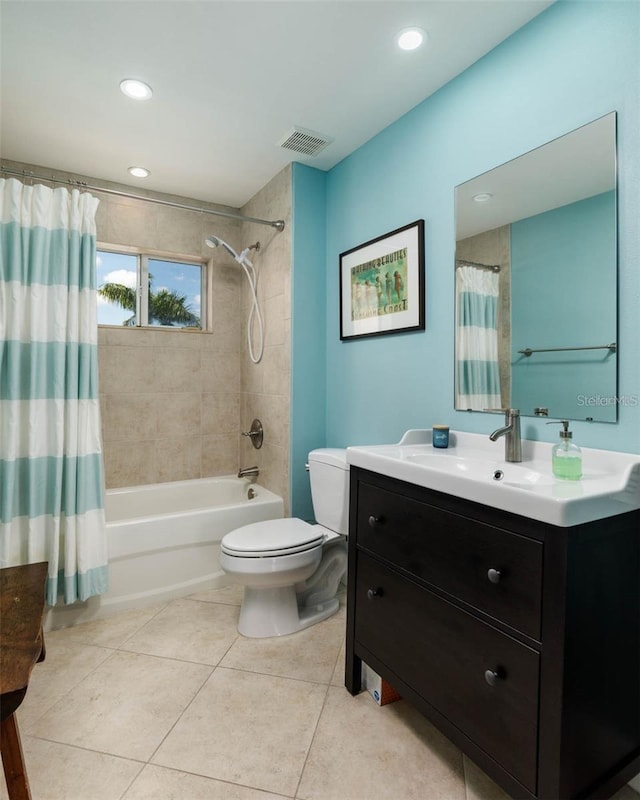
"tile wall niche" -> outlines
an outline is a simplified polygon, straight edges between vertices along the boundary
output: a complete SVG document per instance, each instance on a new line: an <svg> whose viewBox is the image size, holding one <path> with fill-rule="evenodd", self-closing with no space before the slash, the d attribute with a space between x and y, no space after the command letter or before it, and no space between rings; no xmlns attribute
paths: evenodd
<svg viewBox="0 0 640 800"><path fill-rule="evenodd" d="M247 430L254 415L262 418L266 428L265 447L260 451L261 483L283 495L288 508L288 468L289 348L288 344L290 233L279 234L273 228L141 201L95 193L100 200L97 215L97 239L100 244L135 246L182 256L194 256L212 260L211 289L212 333L165 329L135 329L101 325L98 330L100 400L107 488L180 480L235 473L239 467L255 464L245 449L240 456L240 430ZM246 349L246 314L237 313L244 305L245 280L242 272L223 249L212 250L203 243L208 234L216 234L238 249L251 239L261 241L262 249L256 261L260 275L259 286L267 323L267 344L263 363L249 370ZM291 196L288 168L267 185L243 210L255 217L290 220ZM211 205L196 200L152 193L136 187L109 183L93 177L67 173L47 167L4 161L9 168L82 180L93 185L237 213L237 209Z"/></svg>

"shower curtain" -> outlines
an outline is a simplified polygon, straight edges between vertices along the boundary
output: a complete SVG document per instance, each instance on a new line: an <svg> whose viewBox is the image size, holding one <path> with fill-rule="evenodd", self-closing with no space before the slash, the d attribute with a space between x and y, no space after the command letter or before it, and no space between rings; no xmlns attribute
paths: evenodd
<svg viewBox="0 0 640 800"><path fill-rule="evenodd" d="M456 408L480 410L501 407L497 336L498 274L492 271L479 269L471 266L461 266L456 269L457 328L456 335Z"/></svg>
<svg viewBox="0 0 640 800"><path fill-rule="evenodd" d="M14 179L0 179L0 472L0 567L48 560L47 603L54 606L60 595L66 604L107 591L107 547L104 511L103 469L97 382L97 328L96 319L95 214L99 201L89 194L41 186L26 186Z"/></svg>

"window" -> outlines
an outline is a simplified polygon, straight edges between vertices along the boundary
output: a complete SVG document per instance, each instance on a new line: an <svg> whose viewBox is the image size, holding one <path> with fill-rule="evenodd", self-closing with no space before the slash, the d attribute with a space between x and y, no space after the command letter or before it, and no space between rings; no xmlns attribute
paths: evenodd
<svg viewBox="0 0 640 800"><path fill-rule="evenodd" d="M98 294L98 325L152 326L205 329L206 263L198 261L177 260L165 255L160 256L131 251L117 251L98 248L96 261Z"/></svg>

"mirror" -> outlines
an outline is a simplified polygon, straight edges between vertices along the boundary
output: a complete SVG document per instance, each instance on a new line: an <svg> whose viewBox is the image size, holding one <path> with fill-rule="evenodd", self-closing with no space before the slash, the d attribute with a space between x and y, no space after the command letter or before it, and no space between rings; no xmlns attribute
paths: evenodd
<svg viewBox="0 0 640 800"><path fill-rule="evenodd" d="M456 260L455 409L481 411L491 408L519 408L522 415L610 422L617 420L617 355L616 116L614 112L456 187Z"/></svg>

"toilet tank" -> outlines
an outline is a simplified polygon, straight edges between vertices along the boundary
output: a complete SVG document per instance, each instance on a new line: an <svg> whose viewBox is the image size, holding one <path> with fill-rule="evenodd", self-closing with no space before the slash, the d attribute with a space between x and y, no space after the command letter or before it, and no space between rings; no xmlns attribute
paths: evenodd
<svg viewBox="0 0 640 800"><path fill-rule="evenodd" d="M345 449L332 448L316 449L310 452L308 458L311 489L315 518L317 523L338 533L348 535L349 466L347 462Z"/></svg>

